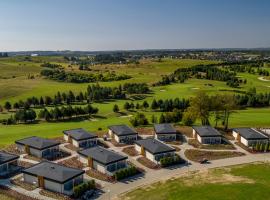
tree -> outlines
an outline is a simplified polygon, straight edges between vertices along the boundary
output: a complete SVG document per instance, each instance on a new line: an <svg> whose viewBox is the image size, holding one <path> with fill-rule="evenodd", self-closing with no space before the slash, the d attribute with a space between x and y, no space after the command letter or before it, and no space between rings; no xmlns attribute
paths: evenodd
<svg viewBox="0 0 270 200"><path fill-rule="evenodd" d="M116 103L113 107L113 112L117 113L118 111L119 113L119 108L117 104Z"/></svg>
<svg viewBox="0 0 270 200"><path fill-rule="evenodd" d="M222 103L221 103L224 114L224 129L227 130L229 125L229 118L233 112L236 112L233 110L237 109L237 106L233 95L225 94L220 98Z"/></svg>
<svg viewBox="0 0 270 200"><path fill-rule="evenodd" d="M6 101L4 107L8 112L11 108L11 104L8 100L7 103Z"/></svg>
<svg viewBox="0 0 270 200"><path fill-rule="evenodd" d="M151 108L152 110L156 110L158 108L158 104L156 100L155 99L152 101Z"/></svg>
<svg viewBox="0 0 270 200"><path fill-rule="evenodd" d="M160 116L159 121L159 123L165 123L166 122L165 117L163 114L163 112Z"/></svg>
<svg viewBox="0 0 270 200"><path fill-rule="evenodd" d="M143 104L144 109L147 109L149 106L148 102L146 101L144 101Z"/></svg>
<svg viewBox="0 0 270 200"><path fill-rule="evenodd" d="M13 109L17 110L18 109L21 107L19 106L18 102L15 102L13 105Z"/></svg>
<svg viewBox="0 0 270 200"><path fill-rule="evenodd" d="M124 107L125 110L129 110L130 108L130 104L127 102L125 102Z"/></svg>
<svg viewBox="0 0 270 200"><path fill-rule="evenodd" d="M152 114L151 121L153 124L158 122L157 118L154 114L153 116Z"/></svg>
<svg viewBox="0 0 270 200"><path fill-rule="evenodd" d="M182 122L183 120L184 125L189 126L191 126L193 123L194 125L194 123L196 119L193 115L193 113L188 110L185 112L184 111Z"/></svg>
<svg viewBox="0 0 270 200"><path fill-rule="evenodd" d="M191 99L190 108L189 107L189 112L191 112L194 117L201 119L202 126L203 125L210 125L209 119L210 115L211 105L211 98L203 91L201 91L197 93L195 97Z"/></svg>

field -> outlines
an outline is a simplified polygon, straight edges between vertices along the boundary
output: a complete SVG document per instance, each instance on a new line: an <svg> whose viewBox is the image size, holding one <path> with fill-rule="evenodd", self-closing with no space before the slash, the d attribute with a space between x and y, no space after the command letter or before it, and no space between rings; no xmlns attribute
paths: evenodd
<svg viewBox="0 0 270 200"><path fill-rule="evenodd" d="M249 164L230 168L214 169L207 172L199 172L179 178L157 183L146 187L137 189L126 194L122 199L137 200L149 199L160 200L210 200L214 199L225 200L243 200L248 199L252 200L261 199L269 199L270 191L270 164L258 163L256 164Z"/></svg>
<svg viewBox="0 0 270 200"><path fill-rule="evenodd" d="M77 66L68 67L68 63L61 57L54 56L46 57L34 57L26 61L24 57L18 56L19 57L4 58L0 58L0 105L2 105L7 101L13 103L19 100L24 100L29 97L35 96L37 97L46 95L51 96L55 95L59 91L63 92L71 90L76 92L85 91L89 83L80 84L60 82L53 81L42 78L39 74L42 68L40 64L44 62L49 62L63 65L66 70L79 71ZM78 120L66 122L52 123L41 122L37 124L25 125L0 125L0 145L1 147L11 143L20 138L35 135L46 137L56 137L62 134L63 130L82 127L90 131L96 131L101 128L104 132L108 125L123 123L129 123L129 116L135 115L135 112L127 112L123 110L124 100L119 100L93 104L99 108L99 114L91 120ZM192 65L213 63L215 61L209 61L181 59L164 59L160 62L152 59L145 59L140 61L140 64L128 64L96 65L91 67L92 72L84 71L81 73L104 73L109 71L113 71L120 74L127 74L133 77L125 81L102 82L99 85L106 86L117 86L126 82L144 82L150 84L159 80L161 76L172 72L177 68L193 66ZM152 93L146 95L146 99L150 104L153 98L163 99L179 97L180 98L187 98L193 96L198 90L203 90L211 94L222 93L226 92L233 93L233 88L228 87L225 82L209 80L195 79L190 79L183 83L179 83L157 87L151 87ZM250 109L237 111L231 116L230 123L230 127L243 126L251 126L258 127L269 126L270 108L254 108ZM270 82L262 81L258 79L258 75L243 73L238 74L248 80L247 84L237 90L244 91L255 86L258 92L270 92ZM112 112L113 104L118 105L125 115L121 116ZM160 113L148 110L144 112L149 119L154 113L159 119ZM4 112L0 114L0 119L7 118L14 113L10 113ZM134 103L140 103L144 100L139 100Z"/></svg>

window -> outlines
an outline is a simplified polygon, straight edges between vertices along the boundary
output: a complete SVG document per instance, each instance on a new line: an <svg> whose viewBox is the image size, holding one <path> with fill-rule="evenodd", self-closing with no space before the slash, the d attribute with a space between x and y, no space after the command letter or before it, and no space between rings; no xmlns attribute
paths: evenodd
<svg viewBox="0 0 270 200"><path fill-rule="evenodd" d="M73 180L72 180L68 181L68 182L64 184L64 189L65 191L69 191L73 189Z"/></svg>
<svg viewBox="0 0 270 200"><path fill-rule="evenodd" d="M4 165L0 165L0 172L6 172L7 170L7 164L2 164Z"/></svg>

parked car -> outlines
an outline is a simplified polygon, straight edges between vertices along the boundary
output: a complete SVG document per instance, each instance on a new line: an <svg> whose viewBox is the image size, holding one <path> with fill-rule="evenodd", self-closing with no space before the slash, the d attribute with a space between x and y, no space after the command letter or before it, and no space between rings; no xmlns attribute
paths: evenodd
<svg viewBox="0 0 270 200"><path fill-rule="evenodd" d="M207 164L209 162L206 158L202 158L204 159L200 160L200 164Z"/></svg>

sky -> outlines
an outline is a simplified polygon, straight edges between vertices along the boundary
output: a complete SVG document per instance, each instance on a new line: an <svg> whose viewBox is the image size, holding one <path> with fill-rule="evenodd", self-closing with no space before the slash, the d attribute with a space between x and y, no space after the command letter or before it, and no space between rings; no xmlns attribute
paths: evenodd
<svg viewBox="0 0 270 200"><path fill-rule="evenodd" d="M182 49L205 48L253 48L270 47L270 0L0 0L0 51L45 50L80 50L84 51L103 50L125 50L148 49Z"/></svg>

